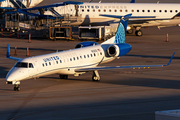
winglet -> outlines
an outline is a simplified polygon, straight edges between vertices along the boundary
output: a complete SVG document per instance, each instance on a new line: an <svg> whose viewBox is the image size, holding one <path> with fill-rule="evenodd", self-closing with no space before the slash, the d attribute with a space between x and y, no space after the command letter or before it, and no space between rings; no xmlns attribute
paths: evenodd
<svg viewBox="0 0 180 120"><path fill-rule="evenodd" d="M9 58L10 56L9 44L7 44L7 52L6 57Z"/></svg>
<svg viewBox="0 0 180 120"><path fill-rule="evenodd" d="M175 51L172 56L167 65L163 65L166 66L170 65L173 58L175 54Z"/></svg>

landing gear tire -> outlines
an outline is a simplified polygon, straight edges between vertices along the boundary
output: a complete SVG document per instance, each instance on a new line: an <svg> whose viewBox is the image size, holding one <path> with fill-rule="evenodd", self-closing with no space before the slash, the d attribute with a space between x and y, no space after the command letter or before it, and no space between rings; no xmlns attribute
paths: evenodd
<svg viewBox="0 0 180 120"><path fill-rule="evenodd" d="M135 33L136 36L142 36L143 34L144 33L140 30L137 30Z"/></svg>
<svg viewBox="0 0 180 120"><path fill-rule="evenodd" d="M127 31L127 34L132 34L133 33L133 29L131 29Z"/></svg>
<svg viewBox="0 0 180 120"><path fill-rule="evenodd" d="M20 91L20 85L15 85L14 87L14 91Z"/></svg>
<svg viewBox="0 0 180 120"><path fill-rule="evenodd" d="M100 81L100 77L98 71L96 70L97 71L93 71L92 80L92 81L96 81L99 82Z"/></svg>
<svg viewBox="0 0 180 120"><path fill-rule="evenodd" d="M68 75L59 75L59 78L62 79L68 79Z"/></svg>

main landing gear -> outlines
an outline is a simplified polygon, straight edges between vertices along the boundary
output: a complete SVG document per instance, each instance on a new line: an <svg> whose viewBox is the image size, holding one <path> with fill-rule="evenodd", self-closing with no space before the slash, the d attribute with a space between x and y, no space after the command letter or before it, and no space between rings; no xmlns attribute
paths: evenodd
<svg viewBox="0 0 180 120"><path fill-rule="evenodd" d="M136 30L135 33L136 36L142 36L143 34L144 33L140 30Z"/></svg>
<svg viewBox="0 0 180 120"><path fill-rule="evenodd" d="M68 75L59 75L59 78L62 79L68 79Z"/></svg>
<svg viewBox="0 0 180 120"><path fill-rule="evenodd" d="M94 72L93 70L92 81L100 81L100 77L98 71L96 69Z"/></svg>

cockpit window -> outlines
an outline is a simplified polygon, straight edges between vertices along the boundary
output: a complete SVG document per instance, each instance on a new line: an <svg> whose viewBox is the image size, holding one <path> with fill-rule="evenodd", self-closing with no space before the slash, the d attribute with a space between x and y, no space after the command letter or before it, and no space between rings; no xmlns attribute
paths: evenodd
<svg viewBox="0 0 180 120"><path fill-rule="evenodd" d="M15 66L15 67L28 68L29 67L30 68L34 68L33 64L31 63L27 64L29 63L23 62L18 62Z"/></svg>
<svg viewBox="0 0 180 120"><path fill-rule="evenodd" d="M19 62L14 66L17 67L28 68L28 63L23 62Z"/></svg>

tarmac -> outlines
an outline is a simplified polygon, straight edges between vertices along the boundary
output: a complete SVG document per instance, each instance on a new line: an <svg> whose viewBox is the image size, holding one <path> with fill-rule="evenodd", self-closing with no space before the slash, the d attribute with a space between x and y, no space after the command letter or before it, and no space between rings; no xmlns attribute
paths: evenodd
<svg viewBox="0 0 180 120"><path fill-rule="evenodd" d="M174 51L176 53L170 66L165 67L145 69L127 69L115 70L99 71L101 78L101 82L93 82L91 79L91 72L78 77L70 76L68 80L63 79L59 79L58 75L45 76L35 80L34 79L26 80L21 82L21 91L13 91L13 85L6 85L5 80L6 75L10 69L17 62L6 58L6 47L8 43L11 48L11 55L15 57L26 58L26 48L28 45L30 52L30 56L33 56L50 53L62 50L73 49L77 43L82 41L64 41L60 40L54 41L39 39L32 39L31 43L28 43L28 39L7 38L0 38L0 120L30 120L34 119L41 120L98 120L102 119L107 120L155 120L155 111L178 109L180 109L180 46L180 28L176 27L164 28L159 31L156 27L146 28L148 29L143 28L144 35L141 37L137 37L134 35L127 35L126 42L132 45L132 50L127 55L106 64L102 64L102 66L112 66L135 65L167 64ZM14 55L14 48L17 44L17 56ZM167 31L169 35L169 42L166 42Z"/></svg>

